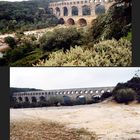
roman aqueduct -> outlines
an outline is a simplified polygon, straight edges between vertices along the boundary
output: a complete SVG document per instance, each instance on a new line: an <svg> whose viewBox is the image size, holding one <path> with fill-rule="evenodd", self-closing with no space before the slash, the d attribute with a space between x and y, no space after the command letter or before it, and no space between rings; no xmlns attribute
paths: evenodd
<svg viewBox="0 0 140 140"><path fill-rule="evenodd" d="M52 97L58 97L58 98L60 97L64 99L64 98L68 97L70 99L75 100L81 97L85 98L85 100L91 100L93 97L98 96L100 97L104 92L110 92L112 91L114 87L97 87L95 88L83 88L67 89L50 90L38 91L21 92L17 92L13 93L13 99L19 103L25 102L36 103L40 101L44 101L44 100L46 101L50 99Z"/></svg>
<svg viewBox="0 0 140 140"><path fill-rule="evenodd" d="M90 23L91 23L92 20L96 18L98 14L103 13L105 13L114 2L114 0L61 0L63 1L56 2L52 2L49 4L49 8L52 14L56 15L59 19L61 23L71 24L72 25L76 24L81 25L86 25Z"/></svg>

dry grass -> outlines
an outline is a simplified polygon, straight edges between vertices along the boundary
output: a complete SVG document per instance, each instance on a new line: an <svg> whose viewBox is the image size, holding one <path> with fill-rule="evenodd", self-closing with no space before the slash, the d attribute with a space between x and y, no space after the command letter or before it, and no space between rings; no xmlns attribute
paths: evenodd
<svg viewBox="0 0 140 140"><path fill-rule="evenodd" d="M96 135L93 133L89 132L84 129L69 129L62 125L57 123L40 120L27 120L25 121L14 121L10 123L10 140L96 140Z"/></svg>

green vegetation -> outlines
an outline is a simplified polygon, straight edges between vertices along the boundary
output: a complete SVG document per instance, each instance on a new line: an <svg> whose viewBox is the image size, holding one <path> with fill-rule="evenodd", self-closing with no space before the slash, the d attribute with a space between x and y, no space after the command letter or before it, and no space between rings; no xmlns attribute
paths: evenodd
<svg viewBox="0 0 140 140"><path fill-rule="evenodd" d="M129 88L123 88L118 90L114 93L113 97L114 96L115 101L117 101L119 103L123 103L127 104L132 101L134 101L135 97L135 91L133 89Z"/></svg>
<svg viewBox="0 0 140 140"><path fill-rule="evenodd" d="M103 40L110 39L114 38L118 40L119 39L122 37L127 36L128 32L130 32L132 28L131 18L131 6L123 5L125 6L117 6L117 4L114 4L114 6L112 6L106 14L99 15L97 19L93 20L90 32L91 36L91 41L96 42L102 41Z"/></svg>
<svg viewBox="0 0 140 140"><path fill-rule="evenodd" d="M50 14L49 10L48 9L48 1L46 0L29 0L31 1L15 2L0 2L0 33L13 32L19 30L25 31L26 30L30 30L44 28L51 26L57 25L58 24L58 20L54 15Z"/></svg>
<svg viewBox="0 0 140 140"><path fill-rule="evenodd" d="M17 30L15 40L10 37L5 38L5 40L9 45L12 48L8 50L0 61L0 65L19 66L131 66L132 58L132 35L131 12L131 1L125 1L127 4L118 6L118 3L120 3L124 0L117 0L117 2L109 9L107 13L99 15L92 23L91 27L73 27L61 28L55 29L46 33L39 37L36 35L25 35L22 31L18 31ZM16 19L15 13L16 14L22 18L17 19L19 20L14 29L9 28L6 24L1 26L7 26L1 29L10 31L20 29L21 26L23 31L27 25L27 29L32 30L29 26L31 21L33 20L33 23L31 25L32 28L45 28L41 25L45 23L45 27L51 26L58 23L58 20L53 20L55 17L49 13L47 6L49 4L43 0L39 1L37 0L35 1L24 2L18 3L12 3L2 2L3 6L9 4L8 6L13 5L8 9L13 11L9 16L7 20L11 18L15 20L13 17L13 14ZM16 26L21 23L20 20L25 20L24 24L22 24L17 27ZM0 13L1 18L0 22L3 22L3 18ZM41 26L36 27L40 22ZM12 25L8 20L8 24ZM33 19L31 18L34 14ZM26 18L28 21L26 23ZM24 14L22 15L18 15L19 14ZM27 18L29 15L32 15ZM15 12L14 10L18 10ZM43 4L46 3L46 5ZM10 13L10 11L7 12Z"/></svg>
<svg viewBox="0 0 140 140"><path fill-rule="evenodd" d="M5 43L7 43L13 50L16 45L16 42L14 38L9 36L7 37L5 37Z"/></svg>
<svg viewBox="0 0 140 140"><path fill-rule="evenodd" d="M55 50L64 49L64 51L69 50L70 48L70 46L78 45L81 43L79 42L82 36L79 31L75 28L59 28L61 29L56 29L52 32L48 32L42 36L39 40L40 44L41 44L40 46L43 50L44 51L51 51Z"/></svg>
<svg viewBox="0 0 140 140"><path fill-rule="evenodd" d="M113 93L113 96L116 101L120 103L126 103L126 104L130 102L130 101L137 100L139 103L140 101L140 93L139 95L140 91L140 77L136 76L134 77L130 80L125 83L118 83L114 89L112 93Z"/></svg>
<svg viewBox="0 0 140 140"><path fill-rule="evenodd" d="M46 62L43 63L42 61L37 64L37 66L126 66L131 65L131 56L132 58L131 50L131 44L129 41L122 39L118 41L114 40L111 40L103 41L94 45L94 43L90 49L89 49L84 46L78 46L80 47L75 46L75 48L71 48L71 49L64 52L62 50L51 53L46 61ZM123 57L124 56L126 57Z"/></svg>

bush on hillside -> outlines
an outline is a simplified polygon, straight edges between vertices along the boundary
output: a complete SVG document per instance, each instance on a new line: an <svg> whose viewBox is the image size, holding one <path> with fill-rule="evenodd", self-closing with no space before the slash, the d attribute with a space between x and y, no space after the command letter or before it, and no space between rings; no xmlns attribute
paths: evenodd
<svg viewBox="0 0 140 140"><path fill-rule="evenodd" d="M40 45L44 52L45 51L49 51L63 49L64 51L71 48L70 47L70 46L79 45L79 41L81 36L77 29L75 28L62 28L58 29L53 30L55 31L49 32L48 32L42 36L39 40L41 45Z"/></svg>
<svg viewBox="0 0 140 140"><path fill-rule="evenodd" d="M8 36L4 38L5 43L7 43L13 50L16 46L16 42L14 38L10 36Z"/></svg>
<svg viewBox="0 0 140 140"><path fill-rule="evenodd" d="M115 40L111 40L103 41L97 44L92 44L92 48L91 45L89 50L88 46L83 46L79 47L75 46L75 48L71 48L71 49L64 52L61 50L54 52L51 53L46 61L47 62L42 62L42 61L35 65L38 66L130 66L131 64L132 55L131 48L131 44L129 41L121 39L122 40L117 41Z"/></svg>
<svg viewBox="0 0 140 140"><path fill-rule="evenodd" d="M134 90L130 88L121 88L123 89L118 89L114 94L113 92L114 100L119 103L123 103L127 104L135 99L135 96L136 94Z"/></svg>
<svg viewBox="0 0 140 140"><path fill-rule="evenodd" d="M91 34L90 36L92 41L97 42L101 41L102 40L110 39L114 38L118 40L119 39L124 36L126 36L131 29L132 29L131 18L131 6L124 5L120 6L117 6L117 4L113 4L115 5L111 7L110 8L106 14L98 16L95 20L93 20L91 28Z"/></svg>

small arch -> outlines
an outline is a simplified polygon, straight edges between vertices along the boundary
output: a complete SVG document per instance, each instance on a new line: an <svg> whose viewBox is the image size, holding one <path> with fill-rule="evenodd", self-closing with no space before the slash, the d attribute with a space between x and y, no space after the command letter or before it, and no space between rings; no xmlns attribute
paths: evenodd
<svg viewBox="0 0 140 140"><path fill-rule="evenodd" d="M90 6L85 5L83 6L82 7L82 15L91 15L91 11Z"/></svg>
<svg viewBox="0 0 140 140"><path fill-rule="evenodd" d="M31 97L33 103L37 103L37 101L36 97L32 96L34 97Z"/></svg>
<svg viewBox="0 0 140 140"><path fill-rule="evenodd" d="M78 16L78 8L76 6L72 6L72 16Z"/></svg>
<svg viewBox="0 0 140 140"><path fill-rule="evenodd" d="M106 10L104 5L101 5L99 4L95 6L95 14L98 15L104 14Z"/></svg>
<svg viewBox="0 0 140 140"><path fill-rule="evenodd" d="M83 27L84 26L88 25L87 24L87 21L83 18L82 18L78 20L78 24Z"/></svg>
<svg viewBox="0 0 140 140"><path fill-rule="evenodd" d="M97 91L96 89L95 93L99 93L98 89Z"/></svg>
<svg viewBox="0 0 140 140"><path fill-rule="evenodd" d="M58 7L55 8L56 12L56 16L60 16L60 8Z"/></svg>
<svg viewBox="0 0 140 140"><path fill-rule="evenodd" d="M67 21L67 24L70 25L74 25L75 23L75 21L71 18L70 17Z"/></svg>
<svg viewBox="0 0 140 140"><path fill-rule="evenodd" d="M68 16L68 8L67 7L63 7L63 14L64 16Z"/></svg>

